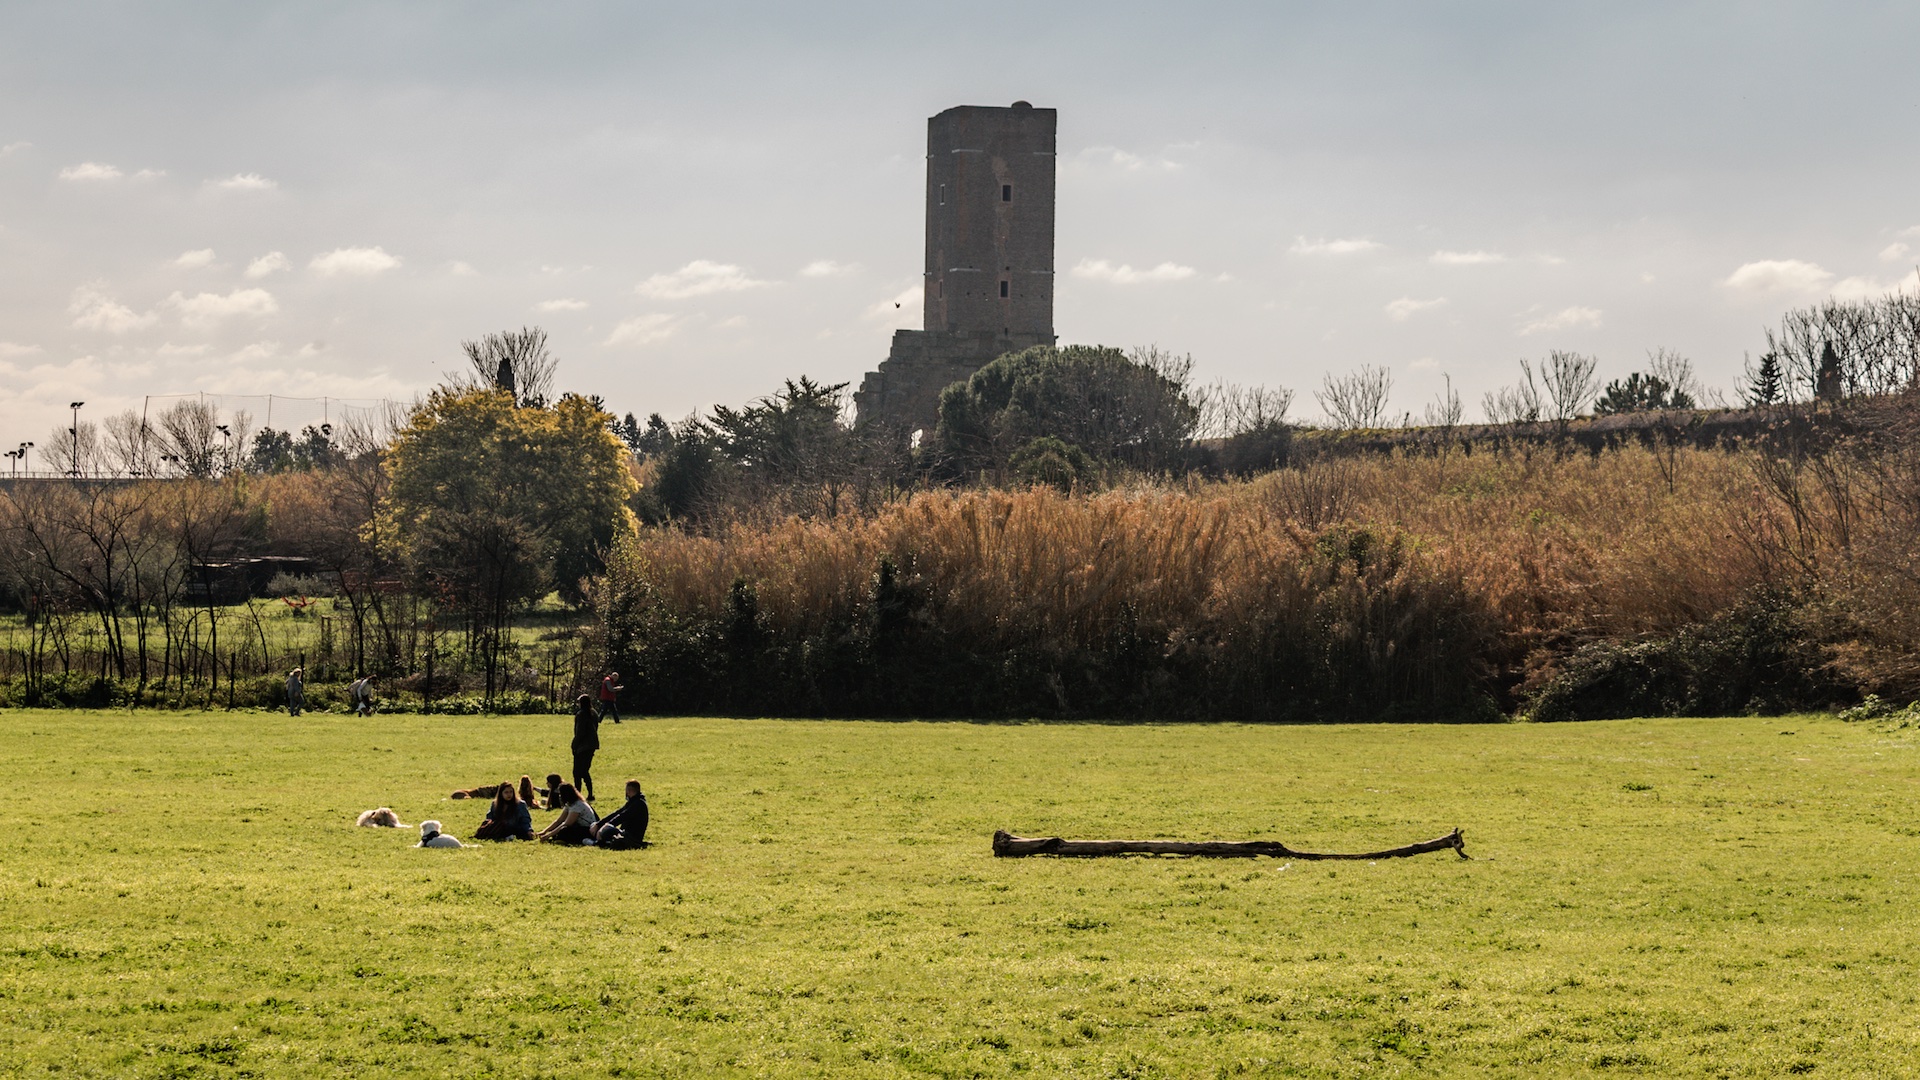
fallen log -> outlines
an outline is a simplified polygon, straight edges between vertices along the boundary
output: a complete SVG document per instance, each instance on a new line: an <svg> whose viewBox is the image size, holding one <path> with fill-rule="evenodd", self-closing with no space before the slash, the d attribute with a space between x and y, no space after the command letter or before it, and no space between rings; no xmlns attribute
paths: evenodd
<svg viewBox="0 0 1920 1080"><path fill-rule="evenodd" d="M1211 857L1273 857L1308 861L1331 860L1374 860L1405 857L1452 849L1463 859L1467 859L1461 830L1457 828L1448 834L1434 839L1391 849L1364 853L1333 853L1298 851L1276 841L1227 842L1223 841L1188 842L1176 841L1072 841L1057 837L1030 838L1016 836L998 829L993 836L992 849L995 857L1022 857L1034 855L1077 857L1172 854Z"/></svg>

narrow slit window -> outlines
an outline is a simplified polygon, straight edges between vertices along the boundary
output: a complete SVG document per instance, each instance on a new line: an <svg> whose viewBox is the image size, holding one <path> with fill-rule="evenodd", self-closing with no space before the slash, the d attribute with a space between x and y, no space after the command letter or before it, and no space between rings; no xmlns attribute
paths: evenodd
<svg viewBox="0 0 1920 1080"><path fill-rule="evenodd" d="M999 285L1000 293L1000 298L1008 298L1010 285L1008 281L1002 280Z"/></svg>
<svg viewBox="0 0 1920 1080"><path fill-rule="evenodd" d="M1012 202L1012 189L1011 185L1002 185L1001 193L1003 202Z"/></svg>
<svg viewBox="0 0 1920 1080"><path fill-rule="evenodd" d="M946 202L946 197L947 185L939 184L938 204L944 206Z"/></svg>

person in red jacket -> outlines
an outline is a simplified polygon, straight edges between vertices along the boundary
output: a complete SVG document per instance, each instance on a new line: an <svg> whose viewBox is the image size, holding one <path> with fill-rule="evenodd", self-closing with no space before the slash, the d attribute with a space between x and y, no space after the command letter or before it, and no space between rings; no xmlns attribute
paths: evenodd
<svg viewBox="0 0 1920 1080"><path fill-rule="evenodd" d="M603 720L610 715L616 724L621 722L617 707L617 693L625 688L618 684L619 672L609 672L601 681L599 689L600 715Z"/></svg>

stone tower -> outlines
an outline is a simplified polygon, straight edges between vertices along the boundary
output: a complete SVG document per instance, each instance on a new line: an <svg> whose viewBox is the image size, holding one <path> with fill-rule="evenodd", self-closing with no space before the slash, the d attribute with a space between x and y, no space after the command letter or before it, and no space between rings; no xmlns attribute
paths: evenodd
<svg viewBox="0 0 1920 1080"><path fill-rule="evenodd" d="M948 384L965 379L1003 353L1056 342L1053 329L1055 150L1057 112L1019 102L1008 108L959 106L929 118L923 330L896 330L888 358L866 376L854 397L860 422L886 421L908 430L934 427L940 393Z"/></svg>

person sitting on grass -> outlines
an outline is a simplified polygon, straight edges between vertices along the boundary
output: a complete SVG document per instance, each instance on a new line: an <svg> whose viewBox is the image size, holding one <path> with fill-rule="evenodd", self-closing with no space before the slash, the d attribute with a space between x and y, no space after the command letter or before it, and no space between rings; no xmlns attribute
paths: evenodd
<svg viewBox="0 0 1920 1080"><path fill-rule="evenodd" d="M497 792L485 818L473 835L475 840L533 840L529 809L521 802L513 784L504 782L497 786Z"/></svg>
<svg viewBox="0 0 1920 1080"><path fill-rule="evenodd" d="M417 847L424 848L459 848L465 846L456 838L441 832L441 823L434 820L421 822L421 840Z"/></svg>
<svg viewBox="0 0 1920 1080"><path fill-rule="evenodd" d="M592 828L594 837L600 846L614 850L646 846L645 839L650 817L648 804L637 779L629 779L625 785L626 801L622 806L604 817Z"/></svg>
<svg viewBox="0 0 1920 1080"><path fill-rule="evenodd" d="M566 809L536 837L540 840L556 844L577 845L593 841L592 826L597 820L597 814L572 785L563 783L559 785L556 801Z"/></svg>
<svg viewBox="0 0 1920 1080"><path fill-rule="evenodd" d="M544 798L544 802L535 804L547 810L563 809L566 804L559 801L559 793L563 785L561 776L556 773L549 773L546 778L546 787L538 789L538 793Z"/></svg>

